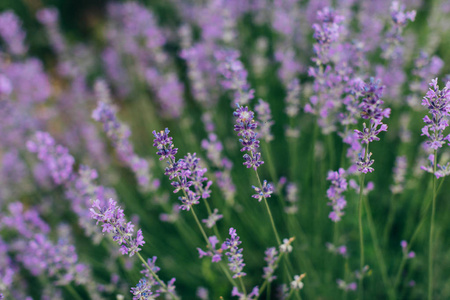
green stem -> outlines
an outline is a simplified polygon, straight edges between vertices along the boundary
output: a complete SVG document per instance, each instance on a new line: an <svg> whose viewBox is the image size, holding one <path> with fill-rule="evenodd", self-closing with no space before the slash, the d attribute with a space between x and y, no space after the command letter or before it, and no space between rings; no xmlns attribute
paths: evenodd
<svg viewBox="0 0 450 300"><path fill-rule="evenodd" d="M364 295L363 290L363 279L364 257L364 247L363 228L362 224L363 204L363 195L364 185L365 173L360 174L360 187L358 207L358 212L359 210L358 217L359 230L360 248L360 267L359 290L359 300L363 300ZM367 142L366 146L364 158L364 161L366 161L368 153L368 149L369 145Z"/></svg>
<svg viewBox="0 0 450 300"><path fill-rule="evenodd" d="M387 246L389 234L392 227L393 222L395 218L396 206L396 202L395 204L396 199L395 194L393 194L390 200L389 206L389 210L387 219L386 224L384 228L382 241L383 243L383 245Z"/></svg>
<svg viewBox="0 0 450 300"><path fill-rule="evenodd" d="M432 300L433 286L433 245L434 223L435 218L436 196L436 183L437 179L436 179L437 155L437 150L434 150L433 181L433 193L431 213L430 227L429 240L429 252L428 271L429 275L428 286L428 300Z"/></svg>
<svg viewBox="0 0 450 300"><path fill-rule="evenodd" d="M264 194L263 196L264 202L267 210L272 227L275 236L277 241L277 245L281 245L281 241L278 234L272 215L271 211L266 198ZM263 188L258 172L255 169L255 173L259 184L260 189L262 190Z"/></svg>
<svg viewBox="0 0 450 300"><path fill-rule="evenodd" d="M242 290L245 296L246 295L247 295L246 289L241 276L239 276L239 279Z"/></svg>
<svg viewBox="0 0 450 300"><path fill-rule="evenodd" d="M69 284L65 286L65 287L70 294L71 294L73 298L79 300L83 300L83 299L78 293L71 285L72 284Z"/></svg>
<svg viewBox="0 0 450 300"><path fill-rule="evenodd" d="M376 229L374 224L370 207L367 197L364 197L364 203L368 219L369 229L372 239L374 246L376 257L380 267L382 279L386 290L388 290L388 295L391 300L395 300L396 298L395 291L389 283L389 279L388 278L386 265L384 260L384 256L380 248L379 242L377 236Z"/></svg>

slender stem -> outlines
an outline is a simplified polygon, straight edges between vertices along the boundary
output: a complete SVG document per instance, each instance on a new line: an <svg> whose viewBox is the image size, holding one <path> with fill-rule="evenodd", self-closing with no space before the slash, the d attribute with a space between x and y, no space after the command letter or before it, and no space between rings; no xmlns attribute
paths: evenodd
<svg viewBox="0 0 450 300"><path fill-rule="evenodd" d="M264 201L269 217L271 222L272 228L274 232L277 242L278 245L281 245L281 241L278 234L272 215L271 211L268 205L268 204L267 200L264 194L263 197ZM259 184L260 189L262 190L263 188L258 172L255 169L255 173Z"/></svg>
<svg viewBox="0 0 450 300"><path fill-rule="evenodd" d="M358 220L359 228L360 250L360 266L359 289L359 300L363 300L364 295L363 290L363 279L364 257L364 245L363 228L362 224L363 204L363 197L364 185L365 173L361 173L360 178L360 187L358 207L358 212L359 210L358 216L359 216ZM368 153L369 144L367 142L366 146L364 158L364 161L366 161Z"/></svg>
<svg viewBox="0 0 450 300"><path fill-rule="evenodd" d="M378 262L380 266L382 280L384 284L385 288L388 292L389 298L392 300L396 299L395 291L389 283L386 265L384 260L384 256L380 248L379 242L377 236L376 229L374 224L370 207L367 197L364 197L364 205L366 210L369 227L369 229L372 239L374 245L375 253Z"/></svg>
<svg viewBox="0 0 450 300"><path fill-rule="evenodd" d="M72 296L73 297L78 300L83 300L83 299L79 294L72 286L71 284L67 284L69 285L65 285L65 287L67 290Z"/></svg>
<svg viewBox="0 0 450 300"><path fill-rule="evenodd" d="M435 216L436 196L436 183L437 179L436 179L437 155L437 150L434 150L433 179L433 196L432 201L431 218L430 222L429 245L429 252L428 271L429 275L428 288L428 300L432 300L433 286L433 245L434 223Z"/></svg>
<svg viewBox="0 0 450 300"><path fill-rule="evenodd" d="M246 295L247 295L246 289L241 276L239 276L239 280L242 290L245 296Z"/></svg>
<svg viewBox="0 0 450 300"><path fill-rule="evenodd" d="M211 246L209 242L209 240L202 226L201 225L193 207L191 207L190 211L191 211L194 218L202 234L202 235L207 243L208 243L209 246Z"/></svg>
<svg viewBox="0 0 450 300"><path fill-rule="evenodd" d="M392 227L393 221L394 223L396 209L396 205L395 201L397 201L395 196L397 195L395 194L393 194L390 199L388 217L384 228L382 240L383 245L385 245L386 246L388 242L389 233Z"/></svg>

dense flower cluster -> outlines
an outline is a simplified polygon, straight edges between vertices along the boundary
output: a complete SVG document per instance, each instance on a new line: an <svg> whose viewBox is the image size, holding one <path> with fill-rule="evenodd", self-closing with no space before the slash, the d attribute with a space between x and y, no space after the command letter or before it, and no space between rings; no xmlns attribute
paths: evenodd
<svg viewBox="0 0 450 300"><path fill-rule="evenodd" d="M73 171L74 159L69 153L67 148L57 144L50 134L46 132L36 132L35 137L27 142L27 147L30 152L37 153L38 158L43 162L50 172L53 179L56 184L61 184L68 181Z"/></svg>
<svg viewBox="0 0 450 300"><path fill-rule="evenodd" d="M15 55L22 55L26 53L28 49L24 42L26 35L20 26L22 25L20 20L13 12L8 10L0 14L0 35L5 41L7 45L10 52Z"/></svg>
<svg viewBox="0 0 450 300"><path fill-rule="evenodd" d="M254 90L250 88L250 86L247 80L248 73L242 63L239 59L240 53L234 50L220 50L222 51L217 51L215 55L218 62L218 69L224 78L221 83L224 89L234 91L234 100L233 104L246 105L248 104L250 100L254 98Z"/></svg>
<svg viewBox="0 0 450 300"><path fill-rule="evenodd" d="M257 113L258 121L260 127L259 134L264 141L268 142L272 141L274 137L273 136L271 132L271 128L274 123L274 120L273 122L269 104L261 99L259 99L259 101L257 105L255 105L255 112Z"/></svg>
<svg viewBox="0 0 450 300"><path fill-rule="evenodd" d="M317 20L321 23L314 23L312 27L314 31L314 35L313 36L317 43L313 46L317 57L315 61L318 65L322 64L327 63L329 59L329 55L330 45L334 42L338 40L340 34L343 29L341 25L344 20L344 17L336 13L333 9L329 7L325 7L324 9L317 12Z"/></svg>
<svg viewBox="0 0 450 300"><path fill-rule="evenodd" d="M112 199L109 199L108 204L104 206L100 206L100 201L95 199L90 210L92 219L97 220L97 224L102 221L103 232L112 233L114 242L115 241L121 246L120 250L123 255L128 254L130 257L141 250L139 247L145 244L141 228L136 233L136 237L134 237L134 226L131 221L127 223L123 210L120 206L117 206L117 202Z"/></svg>
<svg viewBox="0 0 450 300"><path fill-rule="evenodd" d="M210 188L213 182L204 176L208 169L200 167L200 160L195 153L193 154L188 153L183 159L176 160L175 155L179 149L173 147L172 137L167 136L170 132L167 128L163 131L159 132L153 131L154 138L155 137L153 146L157 147L157 153L160 157L160 160L167 159L168 166L165 170L165 175L169 176L171 183L174 188L174 193L183 192L183 195L179 197L180 201L182 202L181 209L189 211L192 206L199 203L200 198L205 199L209 198L211 193ZM216 214L216 221L218 220Z"/></svg>
<svg viewBox="0 0 450 300"><path fill-rule="evenodd" d="M331 185L327 191L327 196L331 201L327 203L333 207L333 211L329 213L329 217L332 221L337 222L341 220L341 218L344 214L343 210L346 206L347 202L342 194L347 190L347 181L345 177L346 173L344 169L340 168L339 170L334 172L330 171L328 174L327 180L331 181Z"/></svg>
<svg viewBox="0 0 450 300"><path fill-rule="evenodd" d="M353 130L357 134L357 138L364 144L368 144L373 141L379 141L378 135L383 131L387 131L387 125L382 122L384 118L389 118L391 110L389 108L385 109L381 106L385 103L380 99L382 95L384 87L381 85L380 81L373 78L371 78L369 83L365 84L362 91L362 99L359 106L361 113L361 117L364 119L369 120L369 127L363 122L363 130ZM374 169L370 166L375 162L371 158L371 152L367 153L360 153L360 157L357 165L359 166L358 171L365 173L372 172Z"/></svg>
<svg viewBox="0 0 450 300"><path fill-rule="evenodd" d="M234 228L229 229L230 238L227 238L224 244L225 244L227 252L224 254L228 256L229 266L230 270L234 273L233 278L236 278L246 276L246 273L242 271L245 265L242 253L243 249L238 247L242 243Z"/></svg>
<svg viewBox="0 0 450 300"><path fill-rule="evenodd" d="M261 159L261 154L258 150L260 142L257 138L256 127L257 129L257 124L254 119L254 114L248 107L240 106L239 105L233 114L236 119L236 123L234 126L234 131L236 131L241 138L239 140L243 147L241 149L242 152L249 152L243 155L245 161L243 164L248 168L252 168L256 171L258 167L264 163Z"/></svg>
<svg viewBox="0 0 450 300"><path fill-rule="evenodd" d="M428 108L431 115L431 119L427 114L423 119L426 125L422 128L422 134L429 138L428 144L432 149L437 150L442 147L445 141L450 142L450 134L445 136L443 132L448 126L448 121L446 118L450 113L450 81L448 81L445 87L440 91L436 78L431 81L429 90L422 101L422 105Z"/></svg>
<svg viewBox="0 0 450 300"><path fill-rule="evenodd" d="M135 154L133 146L129 140L131 133L130 128L119 121L116 115L116 108L111 104L109 92L104 81L98 80L95 85L95 89L97 94L98 104L97 108L92 113L92 117L93 119L102 123L104 131L111 140L121 160L127 164L132 169L136 176L139 185L146 190L152 190L159 186L159 181L151 182L149 170L149 162Z"/></svg>
<svg viewBox="0 0 450 300"><path fill-rule="evenodd" d="M400 194L404 189L405 178L407 169L407 160L406 156L399 156L396 158L394 170L393 168L394 183L390 188L393 194Z"/></svg>
<svg viewBox="0 0 450 300"><path fill-rule="evenodd" d="M275 247L270 247L272 248L268 248L265 252L265 256L264 260L267 262L267 266L262 269L264 273L262 277L269 282L271 282L277 278L274 274L275 271L278 266L278 254L279 254Z"/></svg>

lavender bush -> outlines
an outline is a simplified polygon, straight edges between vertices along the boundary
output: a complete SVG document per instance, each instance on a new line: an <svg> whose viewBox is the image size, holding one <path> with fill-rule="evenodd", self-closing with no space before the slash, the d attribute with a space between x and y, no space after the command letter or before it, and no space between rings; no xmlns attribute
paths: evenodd
<svg viewBox="0 0 450 300"><path fill-rule="evenodd" d="M103 1L84 4L70 0L51 7L48 1L7 1L0 3L0 259L0 299L134 299L360 299L450 299L449 209L447 177L450 173L450 52L450 4L445 0L363 1L225 0L171 1Z"/></svg>

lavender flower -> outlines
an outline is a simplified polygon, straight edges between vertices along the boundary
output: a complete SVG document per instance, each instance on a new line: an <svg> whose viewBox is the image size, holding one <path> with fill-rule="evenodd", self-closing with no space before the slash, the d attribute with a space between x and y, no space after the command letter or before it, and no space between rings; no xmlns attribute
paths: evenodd
<svg viewBox="0 0 450 300"><path fill-rule="evenodd" d="M300 108L300 85L299 80L296 78L289 83L288 88L287 95L285 99L286 106L285 111L289 118L294 118L298 115ZM286 131L286 136L296 138L299 136L299 129L290 127Z"/></svg>
<svg viewBox="0 0 450 300"><path fill-rule="evenodd" d="M404 189L405 178L407 169L407 161L406 156L398 156L395 162L395 166L393 170L394 178L394 183L390 188L393 194L400 194Z"/></svg>
<svg viewBox="0 0 450 300"><path fill-rule="evenodd" d="M337 279L338 288L343 290L346 291L355 291L357 290L357 286L356 282L347 283L343 280L341 279Z"/></svg>
<svg viewBox="0 0 450 300"><path fill-rule="evenodd" d="M216 236L210 236L208 239L211 246L211 249L205 251L200 248L197 248L197 249L199 253L199 257L201 258L204 256L210 256L213 263L221 261L222 257L223 251L227 249L227 245L226 242L222 244L220 248L216 249L216 245L220 242L219 241Z"/></svg>
<svg viewBox="0 0 450 300"><path fill-rule="evenodd" d="M7 10L0 14L0 35L6 43L11 54L16 55L22 55L26 53L27 47L24 42L26 36L25 32L21 29L21 22L12 10Z"/></svg>
<svg viewBox="0 0 450 300"><path fill-rule="evenodd" d="M264 273L262 277L269 282L271 282L277 278L273 275L275 271L278 266L278 252L275 247L270 247L272 248L268 248L265 252L265 256L264 260L267 262L267 266L263 268Z"/></svg>
<svg viewBox="0 0 450 300"><path fill-rule="evenodd" d="M55 183L57 184L61 184L69 180L73 170L74 158L69 153L68 149L60 145L56 145L55 141L49 133L40 131L35 134L34 138L27 142L27 147L30 152L37 153L38 158L44 163L50 172Z"/></svg>
<svg viewBox="0 0 450 300"><path fill-rule="evenodd" d="M52 7L42 9L37 12L36 16L39 22L44 25L54 51L59 55L61 55L67 51L67 46L58 26L59 17L59 13L57 9Z"/></svg>
<svg viewBox="0 0 450 300"><path fill-rule="evenodd" d="M407 258L410 259L415 257L415 252L411 251L409 252L407 251L408 247L408 243L404 240L402 240L400 244L402 248L403 255Z"/></svg>
<svg viewBox="0 0 450 300"><path fill-rule="evenodd" d="M242 152L246 151L247 153L243 156L245 160L244 164L248 168L252 168L256 171L258 167L264 163L261 159L261 154L257 151L260 143L257 139L257 134L255 131L257 127L257 124L254 119L254 113L248 109L248 107L238 106L236 110L233 114L236 118L236 123L234 126L234 130L238 132L238 136L243 137L239 140L243 147L241 150Z"/></svg>
<svg viewBox="0 0 450 300"><path fill-rule="evenodd" d="M341 218L344 214L343 210L346 206L346 200L342 194L347 190L347 181L345 177L346 173L344 169L340 168L339 170L334 172L330 171L328 174L327 180L331 181L331 185L327 192L327 197L331 200L327 204L333 206L333 211L329 213L329 217L332 221L337 222L341 220Z"/></svg>
<svg viewBox="0 0 450 300"><path fill-rule="evenodd" d="M344 17L336 13L331 7L326 7L321 10L317 12L317 20L321 23L314 23L312 27L314 31L314 35L313 36L317 43L314 46L314 50L317 57L312 59L319 65L329 62L329 53L330 45L334 42L338 40L340 32L343 30L341 25L344 20Z"/></svg>
<svg viewBox="0 0 450 300"><path fill-rule="evenodd" d="M361 118L370 120L370 124L368 128L364 122L363 125L363 131L355 130L353 131L357 134L357 138L367 145L366 149L368 149L368 144L373 141L379 141L378 134L383 131L387 131L387 125L382 123L383 118L388 118L390 114L390 109L381 108L384 102L379 98L381 98L384 87L380 85L380 81L373 78L371 78L369 83L364 85L364 88L362 92L362 100L359 106L361 110ZM371 158L372 153L368 152L369 153L364 152L359 155L359 160L357 161L358 171L365 173L372 172L374 169L370 166L375 162Z"/></svg>
<svg viewBox="0 0 450 300"><path fill-rule="evenodd" d="M338 247L331 243L326 243L327 250L332 253L340 255L344 257L348 257L347 247L344 245L338 246Z"/></svg>
<svg viewBox="0 0 450 300"><path fill-rule="evenodd" d="M234 104L244 105L248 104L250 100L254 98L254 90L250 88L250 86L247 80L248 73L239 58L240 55L238 51L230 50L221 50L216 53L215 56L218 63L218 68L224 79L222 82L222 86L227 90L234 91Z"/></svg>
<svg viewBox="0 0 450 300"><path fill-rule="evenodd" d="M245 265L242 253L243 249L237 247L242 243L239 239L234 228L230 228L229 233L231 237L226 239L224 243L226 247L227 252L224 254L228 256L229 266L230 270L234 273L233 278L236 278L246 276L246 273L242 271Z"/></svg>
<svg viewBox="0 0 450 300"><path fill-rule="evenodd" d="M136 237L133 237L134 233L134 225L130 222L126 222L123 210L113 199L109 199L108 206L100 206L100 202L98 199L94 201L90 210L92 218L98 221L96 223L103 222L102 228L103 228L102 232L112 233L114 242L115 241L121 246L120 250L123 255L128 254L130 257L141 250L139 247L145 244L141 229L137 230Z"/></svg>
<svg viewBox="0 0 450 300"><path fill-rule="evenodd" d="M432 149L437 150L442 147L445 141L450 142L450 134L444 137L443 131L448 127L448 121L445 117L449 116L450 110L449 104L450 102L450 81L448 81L445 87L440 91L436 78L431 81L429 90L422 101L422 105L427 107L432 117L426 116L423 119L426 125L422 129L422 135L428 136L429 140L427 143Z"/></svg>
<svg viewBox="0 0 450 300"><path fill-rule="evenodd" d="M269 183L268 185L267 180L264 180L262 188L257 187L253 186L251 187L255 190L256 194L252 195L253 198L258 199L258 200L260 203L263 198L268 198L270 197L274 190L273 185Z"/></svg>
<svg viewBox="0 0 450 300"><path fill-rule="evenodd" d="M296 214L298 211L298 206L297 204L299 199L298 198L298 188L296 184L291 182L287 184L286 189L286 200L289 205L285 207L285 212L288 214Z"/></svg>
<svg viewBox="0 0 450 300"><path fill-rule="evenodd" d="M259 99L259 101L257 105L255 105L255 110L258 115L258 122L260 126L259 135L260 133L261 138L268 142L272 141L274 137L271 133L271 127L273 126L274 122L272 118L271 112L269 104L261 99Z"/></svg>
<svg viewBox="0 0 450 300"><path fill-rule="evenodd" d="M196 153L192 154L188 153L184 158L177 161L175 155L178 149L173 147L172 137L168 137L169 131L166 127L165 131L159 132L153 131L154 138L155 137L153 146L157 147L157 153L160 157L160 160L168 159L168 166L165 170L165 175L169 176L169 180L173 180L171 184L174 186L174 193L181 191L183 191L183 196L179 197L182 204L180 208L184 210L189 210L193 205L198 204L200 198L205 199L209 198L211 193L210 188L212 181L209 181L204 175L208 169L200 167L200 159L196 157Z"/></svg>
<svg viewBox="0 0 450 300"><path fill-rule="evenodd" d="M141 187L145 190L155 190L159 185L159 181L156 180L151 183L151 177L149 171L149 162L135 154L133 146L129 140L131 133L129 128L118 120L116 114L116 108L111 105L109 92L105 82L98 80L95 85L95 89L98 101L98 106L92 113L92 117L93 119L102 123L105 132L112 142L117 151L119 158L130 167L135 174L139 185Z"/></svg>
<svg viewBox="0 0 450 300"><path fill-rule="evenodd" d="M252 292L246 295L244 293L240 293L237 287L235 286L232 291L232 296L236 296L239 297L239 300L253 300L258 298L259 296L259 290L258 286L255 286L252 290Z"/></svg>
<svg viewBox="0 0 450 300"><path fill-rule="evenodd" d="M382 46L384 51L383 56L389 59L396 59L400 57L403 51L401 45L402 40L403 42L402 35L403 30L409 21L413 22L415 20L416 12L415 10L410 11L406 12L404 5L400 5L399 1L393 1L390 8L391 14L392 25L391 29L387 35L386 44Z"/></svg>
<svg viewBox="0 0 450 300"><path fill-rule="evenodd" d="M158 294L154 294L151 290L152 287L146 279L147 278L142 278L136 286L137 287L131 288L130 292L133 294L133 300L141 300L154 299L160 295Z"/></svg>
<svg viewBox="0 0 450 300"><path fill-rule="evenodd" d="M215 226L217 221L223 218L223 215L219 214L217 208L215 208L213 212L207 219L203 219L202 222L206 224L206 227L211 228Z"/></svg>

